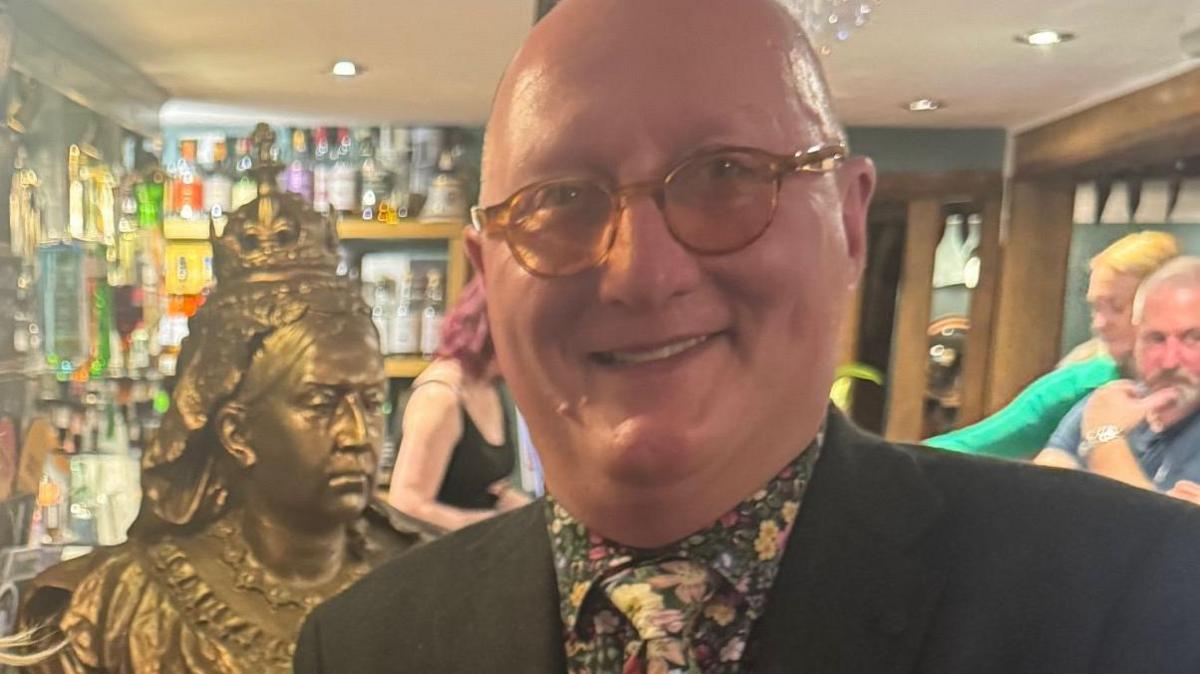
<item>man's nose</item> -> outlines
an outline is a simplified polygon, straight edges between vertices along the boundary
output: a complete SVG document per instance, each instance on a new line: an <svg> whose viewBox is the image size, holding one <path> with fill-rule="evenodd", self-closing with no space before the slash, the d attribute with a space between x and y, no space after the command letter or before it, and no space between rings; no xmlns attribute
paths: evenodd
<svg viewBox="0 0 1200 674"><path fill-rule="evenodd" d="M611 252L601 270L600 296L603 301L622 304L634 309L646 309L660 307L674 296L686 294L696 288L701 278L701 271L695 255L682 246L670 232L662 208L650 194L638 194L622 199L618 217L616 238Z"/></svg>

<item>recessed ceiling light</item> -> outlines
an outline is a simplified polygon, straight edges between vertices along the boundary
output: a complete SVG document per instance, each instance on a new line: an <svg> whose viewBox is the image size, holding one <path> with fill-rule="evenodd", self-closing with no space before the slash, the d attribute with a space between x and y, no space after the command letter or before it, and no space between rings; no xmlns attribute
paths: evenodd
<svg viewBox="0 0 1200 674"><path fill-rule="evenodd" d="M1021 43L1033 46L1053 46L1074 39L1075 35L1071 33L1047 29L1039 29L1018 35L1015 39Z"/></svg>
<svg viewBox="0 0 1200 674"><path fill-rule="evenodd" d="M927 98L922 98L907 103L904 107L913 112L929 112L938 110L942 108L943 104L939 101Z"/></svg>
<svg viewBox="0 0 1200 674"><path fill-rule="evenodd" d="M342 60L335 63L332 67L331 74L340 77L354 77L361 73L364 69L353 61L346 60Z"/></svg>

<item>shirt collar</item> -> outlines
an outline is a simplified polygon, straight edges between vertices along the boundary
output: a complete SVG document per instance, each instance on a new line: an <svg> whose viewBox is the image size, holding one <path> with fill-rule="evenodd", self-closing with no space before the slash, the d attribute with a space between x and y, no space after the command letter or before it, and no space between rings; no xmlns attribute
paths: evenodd
<svg viewBox="0 0 1200 674"><path fill-rule="evenodd" d="M664 548L649 550L625 546L592 533L548 493L545 502L547 524L553 552L564 629L569 633L576 629L587 598L597 580L615 569L645 560L666 557L685 558L704 564L715 571L742 596L752 619L757 618L765 604L766 595L774 580L786 543L824 441L823 426L811 444L760 489L729 511L710 526Z"/></svg>

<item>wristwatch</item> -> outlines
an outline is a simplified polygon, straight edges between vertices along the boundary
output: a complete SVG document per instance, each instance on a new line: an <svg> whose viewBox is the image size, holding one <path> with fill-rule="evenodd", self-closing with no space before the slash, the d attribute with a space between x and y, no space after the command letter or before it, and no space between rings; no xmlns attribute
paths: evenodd
<svg viewBox="0 0 1200 674"><path fill-rule="evenodd" d="M1125 431L1116 425L1110 424L1103 424L1086 433L1078 448L1079 456L1084 457L1093 449L1097 446L1118 440L1125 436Z"/></svg>

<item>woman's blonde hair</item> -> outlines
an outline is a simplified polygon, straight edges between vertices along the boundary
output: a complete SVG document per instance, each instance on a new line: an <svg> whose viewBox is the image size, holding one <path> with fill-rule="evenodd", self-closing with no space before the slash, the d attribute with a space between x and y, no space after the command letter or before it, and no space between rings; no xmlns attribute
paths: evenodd
<svg viewBox="0 0 1200 674"><path fill-rule="evenodd" d="M1119 273L1131 275L1143 279L1180 254L1179 246L1175 237L1169 233L1157 231L1142 231L1125 236L1110 245L1090 260L1089 267L1093 271L1099 268L1106 268Z"/></svg>

